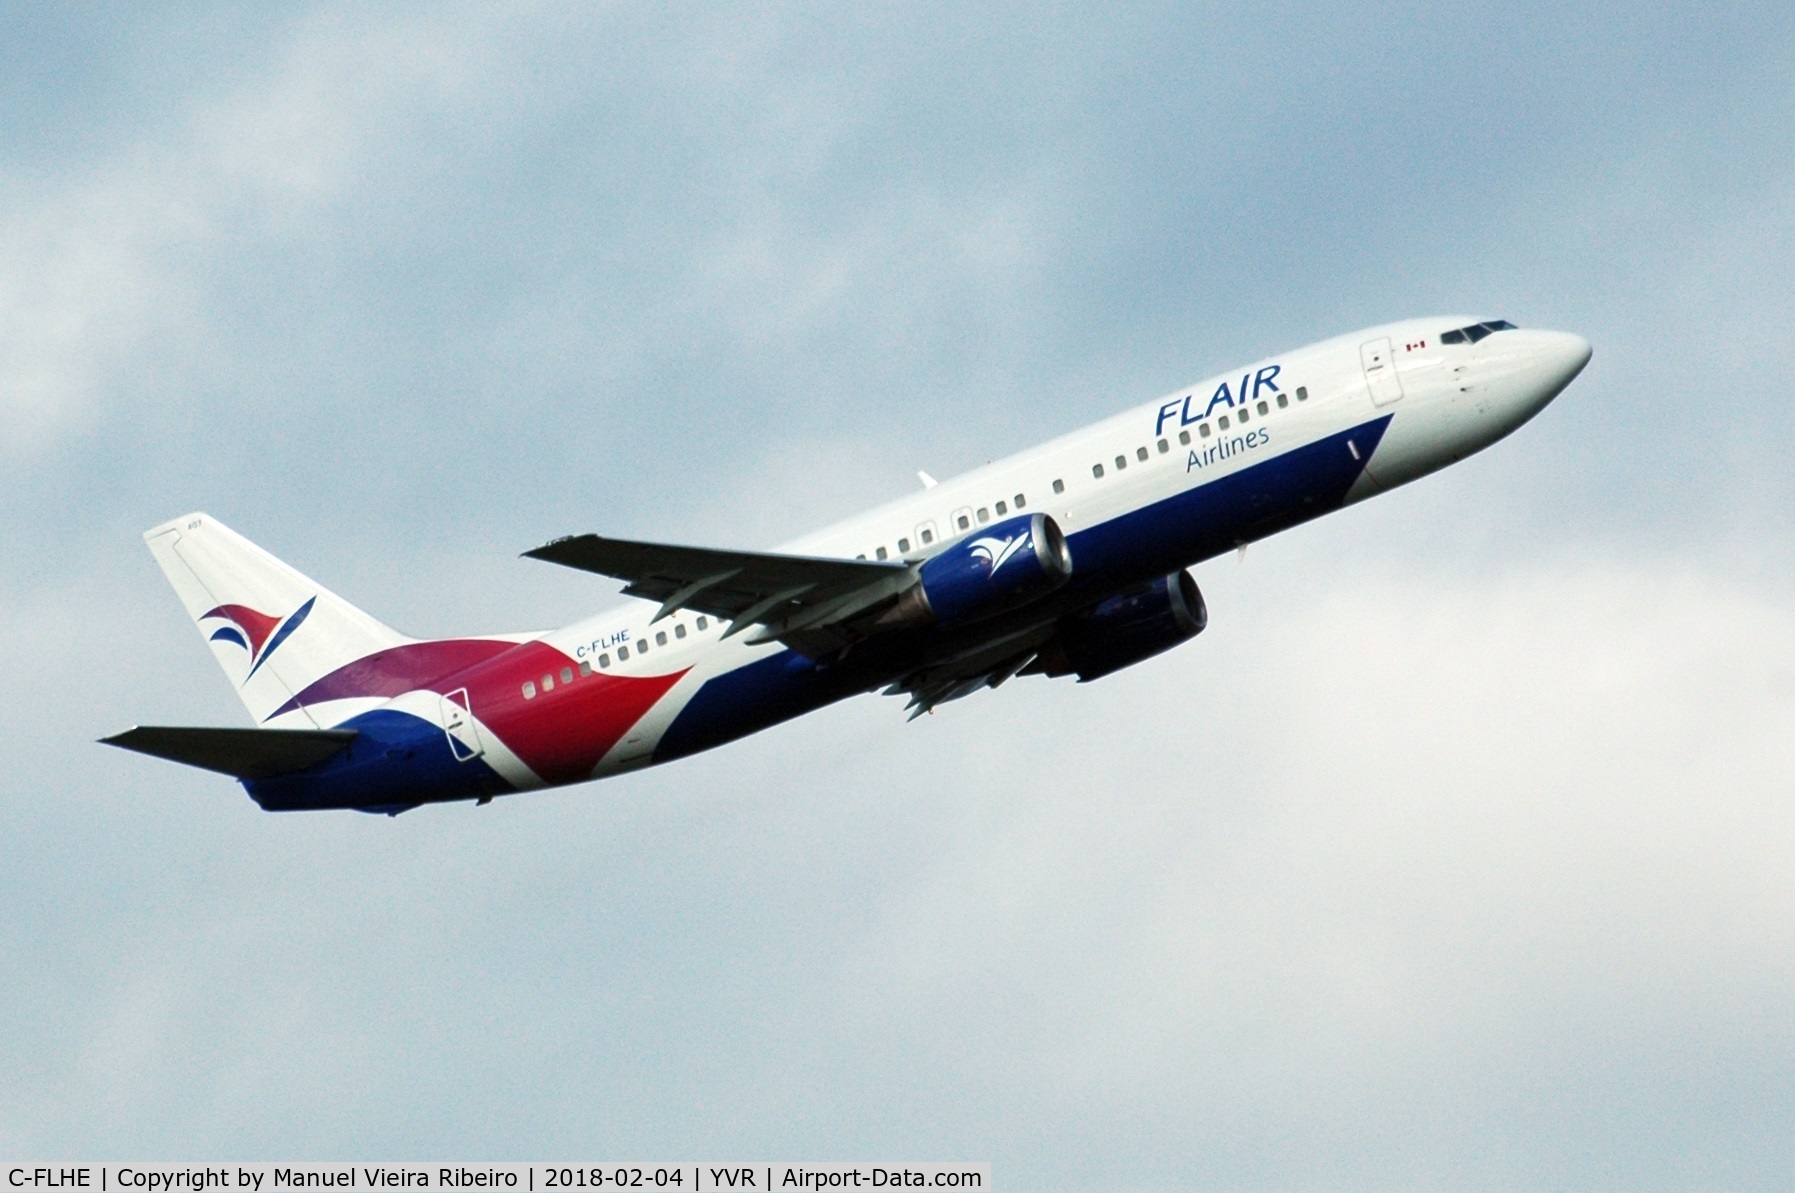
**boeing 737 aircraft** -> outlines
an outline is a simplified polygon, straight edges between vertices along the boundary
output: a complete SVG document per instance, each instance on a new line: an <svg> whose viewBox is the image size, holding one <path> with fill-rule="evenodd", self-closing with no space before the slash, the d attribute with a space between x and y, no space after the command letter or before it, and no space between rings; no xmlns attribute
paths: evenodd
<svg viewBox="0 0 1795 1193"><path fill-rule="evenodd" d="M912 716L1023 674L1096 679L1165 651L1203 631L1208 613L1188 567L1435 471L1503 438L1544 408L1586 365L1592 350L1582 337L1460 316L1385 324L1240 367L947 482L941 482L768 553L627 541L590 534L558 539L525 554L624 581L624 595L642 599L557 631L418 641L396 632L200 512L149 530L147 544L252 717L255 728L135 727L105 742L235 776L264 810L347 809L395 814L417 806L582 782L704 751L859 692L907 695Z"/></svg>

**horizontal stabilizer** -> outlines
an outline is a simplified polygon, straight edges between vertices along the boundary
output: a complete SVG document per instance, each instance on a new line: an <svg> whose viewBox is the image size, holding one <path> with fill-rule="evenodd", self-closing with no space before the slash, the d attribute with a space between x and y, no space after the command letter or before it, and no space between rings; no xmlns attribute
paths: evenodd
<svg viewBox="0 0 1795 1193"><path fill-rule="evenodd" d="M103 743L248 780L264 779L307 769L345 750L358 735L356 730L337 729L311 730L139 726L103 739Z"/></svg>

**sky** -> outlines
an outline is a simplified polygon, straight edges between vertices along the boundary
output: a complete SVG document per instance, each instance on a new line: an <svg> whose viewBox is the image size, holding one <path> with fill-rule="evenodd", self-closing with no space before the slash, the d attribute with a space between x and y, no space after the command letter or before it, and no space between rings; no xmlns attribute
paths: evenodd
<svg viewBox="0 0 1795 1193"><path fill-rule="evenodd" d="M0 815L0 1153L20 1158L989 1161L1001 1189L1786 1188L1795 1148L1795 426L1786 397L1795 354L1795 12L1780 4L613 6L6 5L0 71L0 697L10 744ZM517 555L577 531L759 549L1063 432L1242 362L1381 321L1449 311L1580 332L1596 349L1585 375L1517 435L1441 474L1194 569L1212 616L1201 639L1095 684L1025 679L905 725L901 700L864 696L710 754L599 784L388 817L261 814L230 781L92 744L133 723L241 725L244 716L138 538L146 527L202 508L402 631L425 637L550 627L616 603L616 586Z"/></svg>

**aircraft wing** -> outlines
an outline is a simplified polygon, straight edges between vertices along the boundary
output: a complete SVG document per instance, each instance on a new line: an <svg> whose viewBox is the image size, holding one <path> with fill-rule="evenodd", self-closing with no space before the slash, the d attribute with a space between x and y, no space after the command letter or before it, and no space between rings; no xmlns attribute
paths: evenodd
<svg viewBox="0 0 1795 1193"><path fill-rule="evenodd" d="M526 552L525 556L624 580L624 594L660 601L654 622L682 609L692 609L730 622L726 637L758 624L766 628L750 642L781 640L799 650L838 649L865 634L848 630L847 623L862 619L915 584L914 572L902 562L852 560L714 549L614 539L589 534L562 538Z"/></svg>

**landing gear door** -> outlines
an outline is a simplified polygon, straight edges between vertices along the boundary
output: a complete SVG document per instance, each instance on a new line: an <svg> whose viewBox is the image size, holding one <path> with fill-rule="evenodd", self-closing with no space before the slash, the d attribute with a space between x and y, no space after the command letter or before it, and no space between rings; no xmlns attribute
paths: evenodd
<svg viewBox="0 0 1795 1193"><path fill-rule="evenodd" d="M1361 344L1361 357L1364 374L1371 397L1376 406L1385 406L1403 398L1403 390L1395 368L1392 342L1387 338L1381 338Z"/></svg>
<svg viewBox="0 0 1795 1193"><path fill-rule="evenodd" d="M440 696L442 721L451 751L458 761L468 761L483 755L483 746L477 726L471 714L468 692L464 687Z"/></svg>

